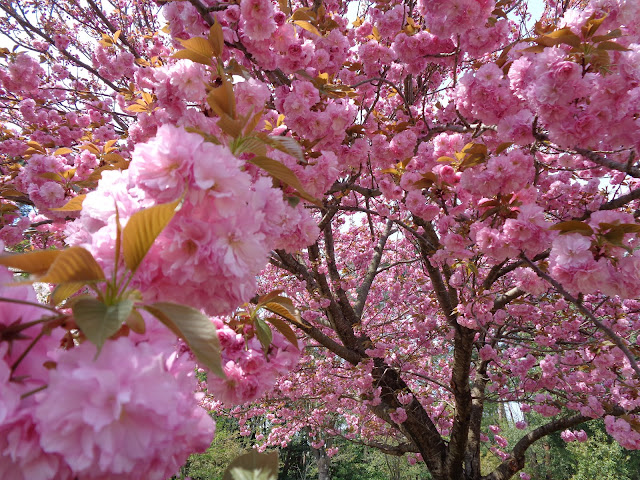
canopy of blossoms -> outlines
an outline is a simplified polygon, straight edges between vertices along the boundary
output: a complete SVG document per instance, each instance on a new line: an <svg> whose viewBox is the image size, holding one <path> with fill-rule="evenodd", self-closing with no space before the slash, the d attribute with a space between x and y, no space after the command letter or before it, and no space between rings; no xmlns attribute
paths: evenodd
<svg viewBox="0 0 640 480"><path fill-rule="evenodd" d="M310 431L317 449L330 436L341 436L425 462L434 479L505 480L525 471L525 450L554 431L567 441L584 440L580 424L602 418L608 431L624 448L640 449L640 222L640 123L640 4L634 0L555 1L473 0L351 2L338 0L185 0L0 0L0 238L7 255L0 257L0 477L4 479L168 479L192 453L208 448L216 428L207 408L247 418L265 414L272 427L262 446L285 445L297 431ZM536 429L519 422L523 438L511 445L482 419L486 406L498 402L541 414L549 421ZM490 448L502 461L491 473L481 475L481 448Z"/></svg>

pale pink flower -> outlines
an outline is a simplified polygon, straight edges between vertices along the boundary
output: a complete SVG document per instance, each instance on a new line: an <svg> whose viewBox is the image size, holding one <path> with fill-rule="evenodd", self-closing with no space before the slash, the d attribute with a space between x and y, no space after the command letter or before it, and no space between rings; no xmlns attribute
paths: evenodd
<svg viewBox="0 0 640 480"><path fill-rule="evenodd" d="M18 414L14 415L10 422L0 423L0 477L4 480L70 480L74 477L60 454L45 452L40 444L39 426L32 415L34 405L32 404L27 408L22 409Z"/></svg>
<svg viewBox="0 0 640 480"><path fill-rule="evenodd" d="M594 259L590 251L591 245L591 239L575 232L570 234L560 235L554 240L551 255L552 261L558 264L570 266L580 266Z"/></svg>
<svg viewBox="0 0 640 480"><path fill-rule="evenodd" d="M272 0L242 0L240 8L242 18L241 23L244 32L250 39L258 41L268 39L271 34L276 30L276 24L274 20L274 10Z"/></svg>
<svg viewBox="0 0 640 480"><path fill-rule="evenodd" d="M163 124L158 130L157 135L148 142L137 144L132 155L132 159L129 171L131 182L139 186L160 203L167 202L177 199L184 191L191 177L192 166L197 152L203 141L200 135L188 132L181 128Z"/></svg>
<svg viewBox="0 0 640 480"><path fill-rule="evenodd" d="M147 343L134 344L130 338L125 337L105 344L99 356L95 359L96 348L87 342L59 356L56 369L51 372L48 388L39 395L35 415L41 434L41 444L44 452L61 454L75 474L84 479L99 479L116 476L123 479L136 479L143 475L147 478L163 480L172 475L193 451L201 451L208 447L214 432L214 424L205 411L198 407L193 394L195 382L191 374L187 375L184 368L170 369L163 356Z"/></svg>
<svg viewBox="0 0 640 480"><path fill-rule="evenodd" d="M395 423L400 424L407 420L407 414L405 410L405 409L400 407L395 410L395 411L390 413L389 415L390 417Z"/></svg>

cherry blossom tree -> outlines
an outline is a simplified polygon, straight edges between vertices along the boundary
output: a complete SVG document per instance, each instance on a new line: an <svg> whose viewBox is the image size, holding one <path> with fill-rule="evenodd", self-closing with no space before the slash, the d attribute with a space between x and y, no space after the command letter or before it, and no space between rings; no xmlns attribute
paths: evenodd
<svg viewBox="0 0 640 480"><path fill-rule="evenodd" d="M638 249L640 114L640 4L631 0L556 1L478 0L352 2L335 0L56 1L0 0L0 30L5 36L0 73L2 242L9 252L0 263L35 280L44 303L28 285L4 286L16 274L4 269L0 323L0 470L3 478L151 478L164 479L176 471L190 452L207 448L215 428L203 407L228 410L242 419L264 414L273 426L263 445L283 445L298 431L310 431L314 449L324 449L324 437L338 435L425 463L436 480L526 478L525 452L535 442L556 431L568 442L585 435L579 425L597 418L624 448L640 449L640 253ZM549 422L534 428L521 421L522 438L511 446L495 425L483 425L483 411L495 402L542 414ZM492 473L482 470L481 451L487 447L502 460Z"/></svg>

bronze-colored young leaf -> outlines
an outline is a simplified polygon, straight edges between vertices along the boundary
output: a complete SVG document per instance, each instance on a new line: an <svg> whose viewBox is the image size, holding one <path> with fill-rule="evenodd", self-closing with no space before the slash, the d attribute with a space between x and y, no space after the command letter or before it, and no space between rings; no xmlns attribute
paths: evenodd
<svg viewBox="0 0 640 480"><path fill-rule="evenodd" d="M144 334L146 330L146 327L144 319L140 313L134 308L129 316L125 321L126 325L134 332L140 334Z"/></svg>
<svg viewBox="0 0 640 480"><path fill-rule="evenodd" d="M290 15L291 11L288 0L278 0L279 7L281 11L287 15Z"/></svg>
<svg viewBox="0 0 640 480"><path fill-rule="evenodd" d="M244 135L248 135L252 134L260 122L265 111L262 110L252 116L250 115L247 116L248 120L244 128Z"/></svg>
<svg viewBox="0 0 640 480"><path fill-rule="evenodd" d="M454 158L447 156L442 156L437 159L437 162L444 163L454 163L456 160Z"/></svg>
<svg viewBox="0 0 640 480"><path fill-rule="evenodd" d="M224 46L224 40L222 28L219 22L216 21L210 28L209 38L209 42L211 46L215 57L220 57L222 53Z"/></svg>
<svg viewBox="0 0 640 480"><path fill-rule="evenodd" d="M265 320L270 323L293 345L299 350L298 340L294 332L291 328L286 322L279 318L275 317L270 317Z"/></svg>
<svg viewBox="0 0 640 480"><path fill-rule="evenodd" d="M580 46L581 42L580 37L573 33L569 27L567 27L560 29L556 30L548 34L542 36L535 40L546 47L550 47L561 44L566 44L576 48Z"/></svg>
<svg viewBox="0 0 640 480"><path fill-rule="evenodd" d="M291 299L286 297L281 296L277 296L270 301L281 305L287 309L290 312L295 315L297 315L297 310Z"/></svg>
<svg viewBox="0 0 640 480"><path fill-rule="evenodd" d="M313 204L320 206L322 203L307 192L293 171L280 162L265 156L257 156L247 161L268 172L271 176L295 189L298 195Z"/></svg>
<svg viewBox="0 0 640 480"><path fill-rule="evenodd" d="M468 143L462 150L463 153L475 154L482 155L486 155L488 151L486 145L477 143Z"/></svg>
<svg viewBox="0 0 640 480"><path fill-rule="evenodd" d="M80 282L73 282L69 283L63 283L56 286L51 295L50 302L54 305L59 305L86 285L86 283Z"/></svg>
<svg viewBox="0 0 640 480"><path fill-rule="evenodd" d="M92 143L88 143L83 145L80 147L80 150L87 150L91 153L97 156L101 154L100 150L97 146Z"/></svg>
<svg viewBox="0 0 640 480"><path fill-rule="evenodd" d="M196 309L183 305L166 302L157 302L144 308L157 318L177 335L185 340L198 360L200 364L221 378L225 378L221 363L220 346L215 326L209 318Z"/></svg>
<svg viewBox="0 0 640 480"><path fill-rule="evenodd" d="M181 50L175 53L172 57L175 58L186 58L198 63L206 65L210 65L215 52L211 44L207 39L200 37L193 37L186 40L180 40L185 50Z"/></svg>
<svg viewBox="0 0 640 480"><path fill-rule="evenodd" d="M211 65L211 58L204 56L192 51L184 49L186 50L180 50L174 53L170 58L179 59L187 59L192 61L196 63L200 63L208 66ZM131 107L137 107L134 105L126 108L127 110L134 111Z"/></svg>
<svg viewBox="0 0 640 480"><path fill-rule="evenodd" d="M80 211L82 208L82 204L87 194L81 194L69 200L64 206L57 208L53 208L50 210L59 211Z"/></svg>
<svg viewBox="0 0 640 480"><path fill-rule="evenodd" d="M223 474L223 480L277 480L279 467L277 452L261 453L253 450L248 453L242 455L233 460Z"/></svg>
<svg viewBox="0 0 640 480"><path fill-rule="evenodd" d="M241 136L243 128L243 119L234 119L224 113L220 118L217 123L218 127L226 134L235 139Z"/></svg>
<svg viewBox="0 0 640 480"><path fill-rule="evenodd" d="M546 47L543 45L534 45L536 46L528 47L522 50L522 52L533 53L542 53L545 49Z"/></svg>
<svg viewBox="0 0 640 480"><path fill-rule="evenodd" d="M587 21L583 29L583 33L587 38L593 36L602 24L607 17L606 13L603 17L599 18L595 18L594 16ZM585 31L586 28L586 33Z"/></svg>
<svg viewBox="0 0 640 480"><path fill-rule="evenodd" d="M315 12L311 8L307 7L301 7L296 10L291 17L291 20L295 21L300 20L312 21L316 19Z"/></svg>
<svg viewBox="0 0 640 480"><path fill-rule="evenodd" d="M624 223L617 226L625 233L639 233L640 231L640 224Z"/></svg>
<svg viewBox="0 0 640 480"><path fill-rule="evenodd" d="M267 303L271 300L275 298L280 296L284 291L280 289L277 289L259 297L258 300L258 306L260 306Z"/></svg>
<svg viewBox="0 0 640 480"><path fill-rule="evenodd" d="M111 153L103 154L102 159L109 164L119 169L123 169L123 170L128 168L130 162L121 155L117 153Z"/></svg>
<svg viewBox="0 0 640 480"><path fill-rule="evenodd" d="M281 316L292 322L297 324L301 324L300 317L298 312L292 304L290 305L278 299L282 299L285 297L279 297L265 304L264 307L271 312Z"/></svg>
<svg viewBox="0 0 640 480"><path fill-rule="evenodd" d="M122 301L115 305L107 305L94 298L81 298L73 304L72 309L75 321L79 328L86 337L90 341L97 346L99 353L105 341L119 330L122 324L130 315L134 304L132 300L127 299Z"/></svg>
<svg viewBox="0 0 640 480"><path fill-rule="evenodd" d="M309 32L318 36L323 36L320 32L314 25L307 21L303 20L296 20L292 22L292 23L300 27Z"/></svg>
<svg viewBox="0 0 640 480"><path fill-rule="evenodd" d="M0 265L16 269L20 271L37 275L41 275L47 272L55 260L62 252L62 250L40 250L26 253L0 256Z"/></svg>
<svg viewBox="0 0 640 480"><path fill-rule="evenodd" d="M558 230L561 234L570 233L579 233L588 236L593 234L593 229L587 223L575 220L571 220L558 223L549 228L549 230Z"/></svg>
<svg viewBox="0 0 640 480"><path fill-rule="evenodd" d="M172 219L181 200L179 200L169 203L157 205L134 213L129 219L122 232L122 237L123 253L126 265L132 271L136 270L148 252L157 237Z"/></svg>
<svg viewBox="0 0 640 480"><path fill-rule="evenodd" d="M105 276L101 267L89 251L81 247L74 246L62 251L57 257L43 276L38 278L39 282L56 284L67 283L83 283L104 280Z"/></svg>
<svg viewBox="0 0 640 480"><path fill-rule="evenodd" d="M64 181L64 177L59 173L55 172L44 172L37 175L41 178L42 178L58 182L63 181Z"/></svg>
<svg viewBox="0 0 640 480"><path fill-rule="evenodd" d="M498 155L513 145L513 142L504 142L502 143L496 147L495 154Z"/></svg>
<svg viewBox="0 0 640 480"><path fill-rule="evenodd" d="M233 90L233 86L230 81L223 77L221 77L222 84L218 87L211 90L207 98L207 102L217 115L220 117L227 115L233 119L236 119L236 104Z"/></svg>

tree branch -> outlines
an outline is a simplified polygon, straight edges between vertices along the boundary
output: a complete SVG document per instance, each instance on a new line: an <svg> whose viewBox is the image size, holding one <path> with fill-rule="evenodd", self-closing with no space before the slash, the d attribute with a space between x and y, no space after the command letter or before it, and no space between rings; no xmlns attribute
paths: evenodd
<svg viewBox="0 0 640 480"><path fill-rule="evenodd" d="M507 480L524 467L525 461L525 452L531 445L540 439L552 433L572 427L591 420L592 418L579 414L554 420L530 432L519 440L513 450L510 457L501 463L492 473L481 478L484 480Z"/></svg>
<svg viewBox="0 0 640 480"><path fill-rule="evenodd" d="M357 289L357 299L354 306L355 315L360 322L369 291L378 272L378 268L380 264L384 251L385 245L392 231L393 222L391 220L387 220L384 232L380 237L378 243L374 249L375 252L371 260L363 281Z"/></svg>
<svg viewBox="0 0 640 480"><path fill-rule="evenodd" d="M535 273L553 286L566 300L575 305L577 309L604 333L626 356L637 376L640 380L640 369L633 354L628 348L620 337L609 327L596 318L594 314L583 305L579 300L574 297L558 282L550 276L542 271L522 253L521 257Z"/></svg>

